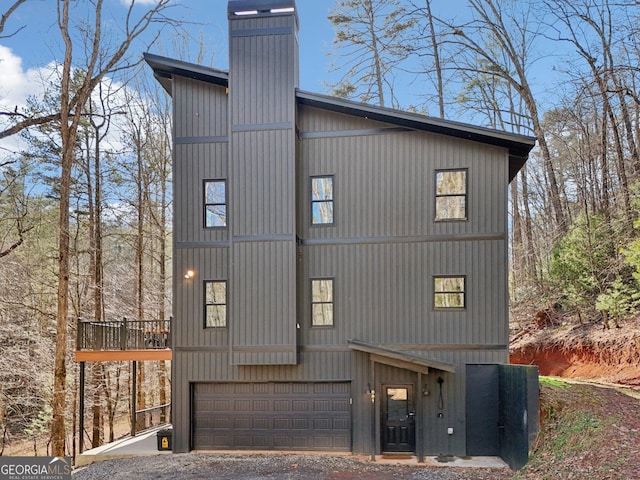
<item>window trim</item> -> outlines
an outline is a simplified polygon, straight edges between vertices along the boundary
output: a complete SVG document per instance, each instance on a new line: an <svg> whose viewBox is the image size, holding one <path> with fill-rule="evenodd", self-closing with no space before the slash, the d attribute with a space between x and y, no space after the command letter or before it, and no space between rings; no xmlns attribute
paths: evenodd
<svg viewBox="0 0 640 480"><path fill-rule="evenodd" d="M469 219L468 205L469 205L468 199L469 195L469 167L464 167L462 168L454 168L436 169L434 172L434 206L433 217L435 222L459 222L468 221ZM464 194L438 194L438 174L447 172L465 172L465 190ZM449 218L438 218L438 198L450 198L453 197L464 197L464 210L465 216L463 217Z"/></svg>
<svg viewBox="0 0 640 480"><path fill-rule="evenodd" d="M432 286L433 292L432 299L434 311L463 311L467 309L467 294L468 288L466 275L456 274L448 274L446 275L433 275L432 280ZM440 279L446 279L449 278L458 278L462 279L462 292L454 291L436 291L436 282ZM463 305L461 306L448 307L444 306L437 306L436 297L439 294L459 294L462 293L462 299Z"/></svg>
<svg viewBox="0 0 640 480"><path fill-rule="evenodd" d="M310 279L309 285L310 299L310 320L311 328L316 329L335 328L335 277L315 277ZM323 302L325 301L317 302L313 302L313 282L316 281L327 281L327 280L331 282L331 294L332 302ZM314 305L332 305L332 324L324 324L318 325L314 324L314 314L313 316Z"/></svg>
<svg viewBox="0 0 640 480"><path fill-rule="evenodd" d="M219 279L213 279L209 280L203 280L203 301L204 305L203 326L204 329L218 329L227 328L228 324L228 281ZM216 283L223 283L225 286L225 294L224 303L207 303L207 288L208 284L214 284ZM207 325L207 315L209 306L222 306L225 305L225 312L224 325L220 326L214 325Z"/></svg>
<svg viewBox="0 0 640 480"><path fill-rule="evenodd" d="M210 179L203 179L202 184L203 188L202 192L203 206L203 228L208 230L211 229L226 229L228 226L228 196L227 179L223 178L214 178ZM207 206L224 206L225 210L225 221L224 225L215 226L207 226ZM224 184L224 195L225 193L224 203L207 203L207 183L220 183L220 182Z"/></svg>
<svg viewBox="0 0 640 480"><path fill-rule="evenodd" d="M322 175L314 175L310 176L309 186L310 190L310 225L313 227L318 227L335 226L335 175L331 174L324 174ZM326 179L324 178L331 179L332 196L330 200L314 200L313 183L314 179ZM330 203L332 208L332 213L331 222L321 223L314 223L314 204Z"/></svg>

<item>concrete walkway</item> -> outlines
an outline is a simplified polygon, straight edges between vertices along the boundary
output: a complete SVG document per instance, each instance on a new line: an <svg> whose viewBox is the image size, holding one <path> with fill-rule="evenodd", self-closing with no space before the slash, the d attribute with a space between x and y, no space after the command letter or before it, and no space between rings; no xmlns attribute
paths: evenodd
<svg viewBox="0 0 640 480"><path fill-rule="evenodd" d="M98 461L126 458L138 456L145 456L171 454L171 451L159 451L157 447L157 432L169 427L166 425L144 431L133 437L128 436L110 443L86 451L76 457L75 467L85 466Z"/></svg>

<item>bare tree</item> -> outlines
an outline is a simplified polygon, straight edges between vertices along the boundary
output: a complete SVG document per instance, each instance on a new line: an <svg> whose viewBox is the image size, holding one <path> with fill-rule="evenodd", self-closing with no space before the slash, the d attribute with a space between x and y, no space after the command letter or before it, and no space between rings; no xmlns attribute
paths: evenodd
<svg viewBox="0 0 640 480"><path fill-rule="evenodd" d="M337 2L337 7L330 12L329 20L336 28L336 36L333 43L338 48L343 50L344 65L336 68L345 70L344 76L333 86L334 95L347 98L358 96L362 102L374 101L381 106L389 105L398 108L398 101L394 94L394 69L407 57L411 50L410 42L406 41L406 32L415 22L414 18L406 17L404 7L396 0L345 0Z"/></svg>
<svg viewBox="0 0 640 480"><path fill-rule="evenodd" d="M502 0L467 0L474 15L474 20L463 25L458 25L442 21L450 30L452 37L451 43L460 47L460 51L467 53L458 57L460 63L459 68L479 74L497 75L513 87L521 97L530 121L532 130L537 140L542 158L556 225L560 233L567 231L566 215L563 205L559 183L547 143L537 100L530 83L528 74L531 60L532 36L538 35L528 22L528 9L521 6L517 12L510 12Z"/></svg>
<svg viewBox="0 0 640 480"><path fill-rule="evenodd" d="M105 41L105 35L111 34L103 32L102 9L104 0L95 0L93 22L92 26L84 25L92 30L91 43L85 46L87 54L85 61L83 79L73 91L71 81L73 76L74 52L70 21L71 0L58 0L58 24L64 43L64 60L61 73L60 117L61 156L58 270L58 297L53 407L52 438L54 455L61 456L65 454L65 424L66 360L68 319L69 253L69 217L71 173L75 151L77 134L83 110L96 86L109 74L114 73L131 65L123 62L133 42L153 23L164 18L162 14L169 4L171 0L160 0L140 17L136 19L133 13L135 2L130 5L124 28L125 38L113 48L107 47L110 43Z"/></svg>

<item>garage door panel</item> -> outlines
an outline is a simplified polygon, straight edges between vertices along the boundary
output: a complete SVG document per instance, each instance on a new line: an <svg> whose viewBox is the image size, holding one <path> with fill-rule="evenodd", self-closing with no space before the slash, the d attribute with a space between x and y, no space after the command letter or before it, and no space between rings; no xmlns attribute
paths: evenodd
<svg viewBox="0 0 640 480"><path fill-rule="evenodd" d="M269 449L350 451L351 436L350 383L272 383L250 384L194 384L193 449Z"/></svg>

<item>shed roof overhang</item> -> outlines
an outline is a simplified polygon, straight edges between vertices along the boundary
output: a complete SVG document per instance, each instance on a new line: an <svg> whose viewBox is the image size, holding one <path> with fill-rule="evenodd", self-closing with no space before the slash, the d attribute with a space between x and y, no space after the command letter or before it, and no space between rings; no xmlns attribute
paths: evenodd
<svg viewBox="0 0 640 480"><path fill-rule="evenodd" d="M436 133L507 148L509 153L509 181L510 183L526 162L529 153L535 144L535 138L528 136L510 133L474 125L431 117L415 113L361 103L330 96L301 91L297 91L297 101L301 104L393 124L413 129Z"/></svg>
<svg viewBox="0 0 640 480"><path fill-rule="evenodd" d="M174 75L190 78L226 87L228 87L228 72L223 71L191 63L147 53L144 53L143 56L148 65L153 69L155 77L163 87L170 95L172 94L171 81Z"/></svg>
<svg viewBox="0 0 640 480"><path fill-rule="evenodd" d="M535 137L525 136L459 122L431 117L415 113L383 107L375 106L331 96L297 90L296 99L299 104L374 120L412 129L430 132L502 147L508 149L509 161L509 179L510 183L524 165L532 148L535 144ZM153 70L156 78L170 95L171 93L171 79L176 75L228 87L229 76L228 72L148 53L144 53L144 58Z"/></svg>
<svg viewBox="0 0 640 480"><path fill-rule="evenodd" d="M352 350L369 353L371 358L374 362L405 369L425 374L431 369L455 373L455 367L454 365L429 359L416 355L379 345L371 344L355 339L350 339L347 343Z"/></svg>

